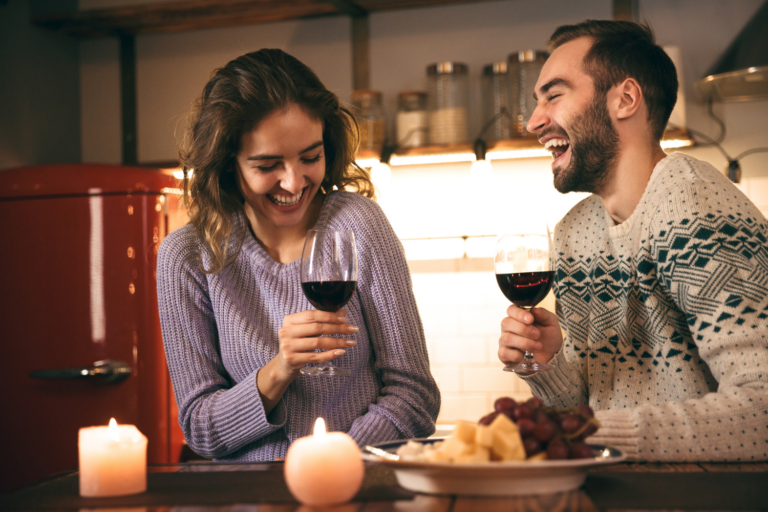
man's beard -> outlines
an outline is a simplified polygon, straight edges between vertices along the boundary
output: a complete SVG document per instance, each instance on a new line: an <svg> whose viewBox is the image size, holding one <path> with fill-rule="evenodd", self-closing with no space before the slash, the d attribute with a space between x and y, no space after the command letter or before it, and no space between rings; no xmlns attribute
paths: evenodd
<svg viewBox="0 0 768 512"><path fill-rule="evenodd" d="M554 186L560 193L577 192L599 193L607 181L614 168L619 148L619 138L608 113L606 99L606 95L596 94L593 100L583 113L579 115L571 122L569 142L571 154L567 167L555 170L554 177Z"/></svg>

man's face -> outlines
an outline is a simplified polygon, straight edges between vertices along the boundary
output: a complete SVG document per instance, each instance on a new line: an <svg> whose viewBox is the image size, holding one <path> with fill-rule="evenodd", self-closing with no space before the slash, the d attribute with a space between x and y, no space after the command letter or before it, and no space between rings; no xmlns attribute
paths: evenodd
<svg viewBox="0 0 768 512"><path fill-rule="evenodd" d="M597 94L592 78L584 72L582 65L583 59L592 44L592 39L580 38L564 44L555 50L545 64L536 85L535 94L538 104L528 124L528 130L537 133L541 142L552 152L555 159L552 164L555 188L562 193L573 191L599 193L613 170L619 149L619 139L608 112L605 94Z"/></svg>

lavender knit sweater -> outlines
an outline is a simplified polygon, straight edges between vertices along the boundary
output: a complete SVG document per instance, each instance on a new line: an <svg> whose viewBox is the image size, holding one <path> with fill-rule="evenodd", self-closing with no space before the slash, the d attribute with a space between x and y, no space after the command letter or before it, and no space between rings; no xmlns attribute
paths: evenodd
<svg viewBox="0 0 768 512"><path fill-rule="evenodd" d="M235 228L231 243L245 231L245 239L237 259L218 274L204 274L199 267L200 254L205 267L209 264L195 229L190 224L170 234L160 245L157 275L161 324L167 360L179 410L179 421L188 444L197 454L218 460L259 461L283 458L291 441L310 434L317 416L324 417L328 430L347 432L360 445L401 438L423 437L432 434L440 403L440 395L430 371L422 324L417 309L403 249L380 207L368 199L350 192L333 192L326 197L316 226L354 230L359 258L358 289L346 307L351 324L361 329L351 337L359 343L332 363L352 370L350 377L331 378L300 376L290 384L279 404L266 415L256 384L257 371L279 353L278 332L286 315L313 308L301 292L299 260L283 265L272 260L249 231L243 214L234 216Z"/></svg>

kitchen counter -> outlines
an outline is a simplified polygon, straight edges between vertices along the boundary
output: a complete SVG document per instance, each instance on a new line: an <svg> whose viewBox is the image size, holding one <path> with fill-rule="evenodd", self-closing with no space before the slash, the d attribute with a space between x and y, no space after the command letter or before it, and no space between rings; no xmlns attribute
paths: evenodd
<svg viewBox="0 0 768 512"><path fill-rule="evenodd" d="M768 503L768 463L708 464L623 463L592 469L580 490L564 493L534 496L495 498L419 495L398 487L393 473L386 467L367 463L364 485L354 501L346 505L328 509L340 512L413 512L417 511L446 512L539 510L612 510L616 509L653 510L685 509L690 510L763 510ZM131 508L133 512L277 512L309 512L315 509L297 504L288 491L283 479L283 463L231 464L205 462L149 466L147 492L137 495L112 498L81 498L78 493L78 476L75 470L0 497L0 511L28 511L98 509L102 512L112 509Z"/></svg>

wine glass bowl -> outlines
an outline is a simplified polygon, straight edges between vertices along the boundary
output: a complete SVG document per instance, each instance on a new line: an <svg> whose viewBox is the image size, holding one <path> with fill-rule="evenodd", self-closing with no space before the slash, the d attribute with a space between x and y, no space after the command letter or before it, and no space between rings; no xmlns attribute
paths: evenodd
<svg viewBox="0 0 768 512"><path fill-rule="evenodd" d="M354 233L350 230L313 229L308 231L303 248L301 263L301 287L306 298L316 309L328 312L335 312L344 307L352 297L356 288L358 273L358 264ZM350 370L326 364L308 366L300 370L303 375L339 376L350 375Z"/></svg>
<svg viewBox="0 0 768 512"><path fill-rule="evenodd" d="M521 308L529 311L544 299L552 287L554 276L550 257L552 244L551 233L545 223L541 229L530 229L525 232L502 235L496 244L495 270L497 283L502 292L510 302ZM516 364L506 366L503 370L525 375L553 369L550 365L537 362L532 353L526 351L523 360Z"/></svg>

